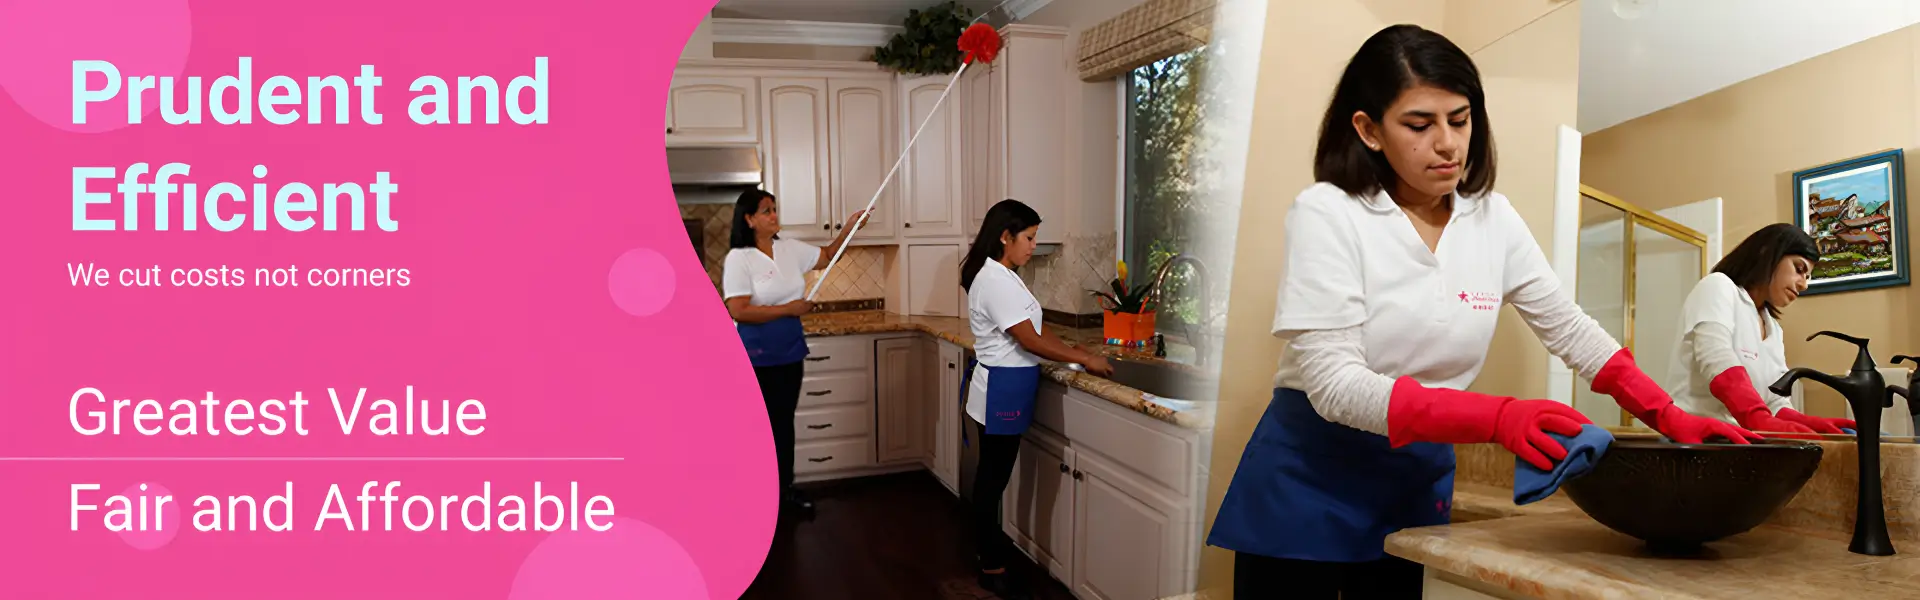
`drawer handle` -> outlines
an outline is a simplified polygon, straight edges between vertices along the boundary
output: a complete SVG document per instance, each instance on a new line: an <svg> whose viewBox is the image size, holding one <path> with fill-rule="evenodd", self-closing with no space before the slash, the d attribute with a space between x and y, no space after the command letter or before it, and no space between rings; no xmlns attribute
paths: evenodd
<svg viewBox="0 0 1920 600"><path fill-rule="evenodd" d="M828 360L832 357L828 356L819 356L815 357L811 356L804 359L807 361L812 362L816 362Z"/></svg>
<svg viewBox="0 0 1920 600"><path fill-rule="evenodd" d="M808 429L816 430L820 430L825 429L832 427L832 424L820 424L816 425L807 425Z"/></svg>
<svg viewBox="0 0 1920 600"><path fill-rule="evenodd" d="M823 390L819 391L812 391L806 392L806 395L815 397L829 395L832 393L831 390Z"/></svg>
<svg viewBox="0 0 1920 600"><path fill-rule="evenodd" d="M825 456L827 457L815 458L808 458L809 462L818 463L823 463L832 460L834 456Z"/></svg>

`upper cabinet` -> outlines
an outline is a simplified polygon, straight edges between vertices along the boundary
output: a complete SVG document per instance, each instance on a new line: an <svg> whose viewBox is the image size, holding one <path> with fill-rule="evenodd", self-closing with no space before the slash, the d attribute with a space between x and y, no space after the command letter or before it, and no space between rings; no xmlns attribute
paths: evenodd
<svg viewBox="0 0 1920 600"><path fill-rule="evenodd" d="M1068 69L1067 33L1060 29L1011 25L1003 31L1005 46L994 64L971 66L962 81L966 89L965 126L960 146L965 157L963 193L967 206L969 230L976 229L993 203L1013 198L1035 209L1045 222L1064 224L1074 221L1062 212L1070 205L1065 198L1067 178L1078 173L1067 162L1067 85L1078 80ZM1059 243L1069 234L1065 226L1042 226L1038 242Z"/></svg>
<svg viewBox="0 0 1920 600"><path fill-rule="evenodd" d="M761 79L763 118L767 129L762 148L764 178L763 187L777 198L782 233L794 239L819 240L832 238L834 225L841 223L834 210L829 175L828 81L823 78L770 78Z"/></svg>
<svg viewBox="0 0 1920 600"><path fill-rule="evenodd" d="M901 135L903 147L918 132L918 138L908 150L906 162L900 175L902 235L915 238L940 237L958 237L963 235L961 182L963 169L960 147L961 117L960 98L945 97L951 76L933 76L902 78L899 84L902 122Z"/></svg>
<svg viewBox="0 0 1920 600"><path fill-rule="evenodd" d="M829 101L831 190L835 208L833 224L836 236L851 215L873 203L874 213L854 238L856 242L892 239L895 232L894 224L899 218L893 200L901 184L898 173L883 189L881 184L899 157L894 139L894 123L893 82L889 79L829 79Z"/></svg>
<svg viewBox="0 0 1920 600"><path fill-rule="evenodd" d="M666 144L672 145L717 144L753 144L759 141L760 112L757 107L759 96L755 77L739 76L676 75L671 84L665 126Z"/></svg>

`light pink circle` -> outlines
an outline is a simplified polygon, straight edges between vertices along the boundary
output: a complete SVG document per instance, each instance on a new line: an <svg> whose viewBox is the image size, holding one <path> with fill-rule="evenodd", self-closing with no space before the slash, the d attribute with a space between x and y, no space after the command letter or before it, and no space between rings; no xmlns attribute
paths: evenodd
<svg viewBox="0 0 1920 600"><path fill-rule="evenodd" d="M581 530L556 532L548 536L528 556L518 570L508 600L639 598L665 600L693 599L708 600L709 594L699 566L680 544L666 533L644 522L629 518L615 517L611 529L601 533L586 528L583 520Z"/></svg>
<svg viewBox="0 0 1920 600"><path fill-rule="evenodd" d="M167 546L177 535L183 525L180 514L180 498L170 498L163 507L156 509L160 498L174 496L167 488L158 484L148 482L146 491L141 490L141 484L135 483L119 493L130 501L123 507L130 511L127 523L134 529L130 531L116 531L123 541L133 548L151 551ZM110 510L124 508L117 502L108 502L104 499L92 503L99 507L97 514L104 518ZM145 502L146 523L141 522L143 497Z"/></svg>
<svg viewBox="0 0 1920 600"><path fill-rule="evenodd" d="M26 113L47 124L66 131L92 133L127 127L127 79L155 75L155 89L144 92L140 105L145 123L152 123L159 106L159 76L178 76L184 69L192 36L191 19L186 0L15 0L0 3L0 85ZM111 100L87 104L86 124L72 123L72 76L74 60L104 60L115 66L122 79L120 93ZM88 77L89 89L102 89L107 77L94 73ZM186 81L176 81L175 94L184 101ZM237 68L237 62L219 67L221 73ZM211 85L213 77L206 77L203 85ZM204 97L200 108L208 109ZM255 86L261 77L255 72Z"/></svg>
<svg viewBox="0 0 1920 600"><path fill-rule="evenodd" d="M624 311L635 316L650 316L662 310L672 298L676 289L676 278L673 268L661 254L649 248L637 248L625 252L613 263L608 276L609 291L615 304Z"/></svg>

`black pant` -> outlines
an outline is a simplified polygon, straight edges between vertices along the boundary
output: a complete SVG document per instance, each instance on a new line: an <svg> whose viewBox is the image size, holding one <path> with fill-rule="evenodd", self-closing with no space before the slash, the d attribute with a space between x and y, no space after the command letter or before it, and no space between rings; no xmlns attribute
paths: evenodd
<svg viewBox="0 0 1920 600"><path fill-rule="evenodd" d="M804 372L804 361L786 365L755 367L754 371L763 396L772 429L780 475L780 492L783 499L793 484L794 479L795 443L795 415Z"/></svg>
<svg viewBox="0 0 1920 600"><path fill-rule="evenodd" d="M1000 435L986 434L983 427L976 427L980 435L975 439L980 445L972 495L978 552L982 571L1004 568L1015 551L1001 526L1001 508L1003 492L1008 484L1015 465L1021 441L1020 434Z"/></svg>
<svg viewBox="0 0 1920 600"><path fill-rule="evenodd" d="M1365 563L1336 563L1274 558L1244 553L1235 553L1234 598L1246 600L1281 598L1308 600L1419 600L1423 597L1424 569L1420 564L1391 556Z"/></svg>

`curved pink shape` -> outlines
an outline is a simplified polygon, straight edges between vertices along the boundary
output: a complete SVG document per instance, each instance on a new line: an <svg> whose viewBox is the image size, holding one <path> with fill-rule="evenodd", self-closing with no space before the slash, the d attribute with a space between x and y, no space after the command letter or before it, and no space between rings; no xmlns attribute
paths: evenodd
<svg viewBox="0 0 1920 600"><path fill-rule="evenodd" d="M619 516L608 531L562 531L550 535L531 552L515 576L508 600L577 600L607 598L612 599L707 600L709 595L699 567L680 544L669 535L641 521Z"/></svg>
<svg viewBox="0 0 1920 600"><path fill-rule="evenodd" d="M192 32L189 9L186 0L16 0L0 3L0 86L29 114L46 124L67 131L87 133L107 131L128 126L125 82L112 100L88 104L86 124L73 124L73 60L100 60L111 62L123 79L144 76L179 76L186 63ZM143 115L152 115L159 109L158 91L144 92L140 108ZM107 77L95 73L88 78L88 89L104 89Z"/></svg>

